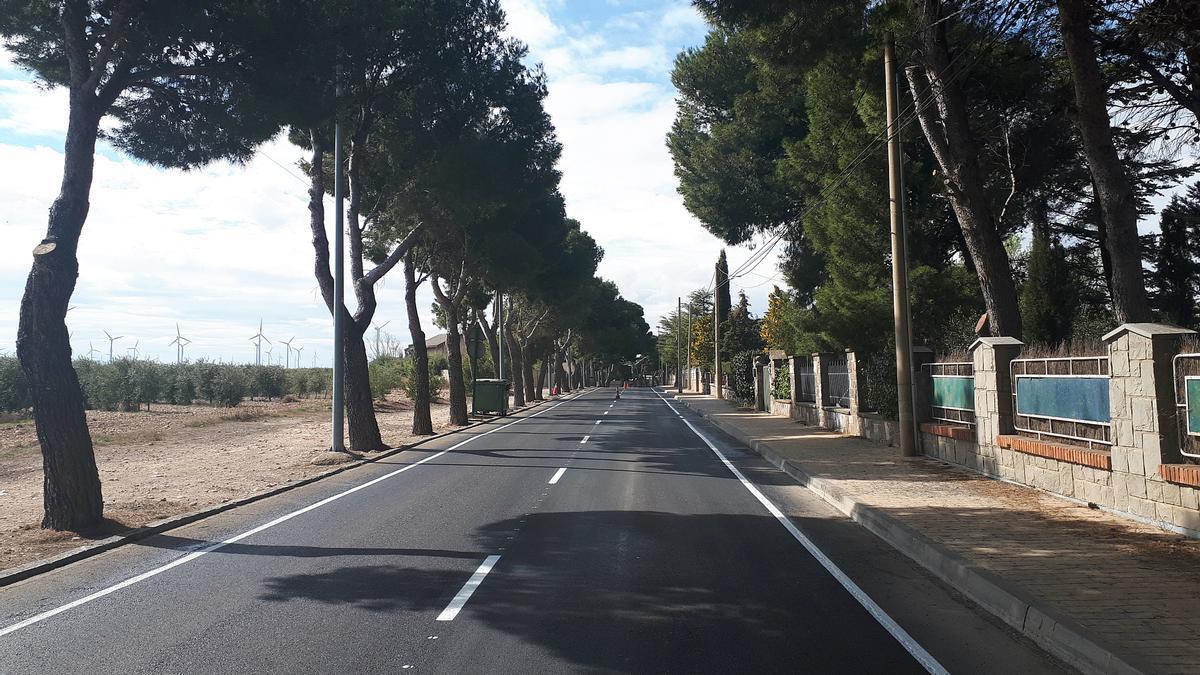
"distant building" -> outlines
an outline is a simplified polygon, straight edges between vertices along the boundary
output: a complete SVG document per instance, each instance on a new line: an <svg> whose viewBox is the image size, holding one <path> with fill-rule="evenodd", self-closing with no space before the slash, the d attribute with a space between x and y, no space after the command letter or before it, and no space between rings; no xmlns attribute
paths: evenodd
<svg viewBox="0 0 1200 675"><path fill-rule="evenodd" d="M449 359L448 342L448 334L442 333L426 339L426 347L429 352L431 357L439 353ZM465 337L460 336L461 344L461 351L465 356L466 350L466 342Z"/></svg>

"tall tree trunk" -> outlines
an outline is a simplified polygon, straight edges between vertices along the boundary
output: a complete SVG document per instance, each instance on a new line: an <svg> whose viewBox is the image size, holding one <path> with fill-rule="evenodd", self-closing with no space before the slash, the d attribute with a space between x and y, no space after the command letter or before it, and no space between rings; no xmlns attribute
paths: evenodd
<svg viewBox="0 0 1200 675"><path fill-rule="evenodd" d="M463 426L469 424L463 365L462 342L459 327L459 318L460 308L452 304L442 304L446 317L449 387L450 423L456 425Z"/></svg>
<svg viewBox="0 0 1200 675"><path fill-rule="evenodd" d="M1108 301L1112 302L1114 297L1112 285L1112 263L1107 242L1107 232L1104 222L1103 216L1098 199L1094 198L1093 202L1098 239L1098 243L1104 286ZM1099 193L1093 181L1093 196Z"/></svg>
<svg viewBox="0 0 1200 675"><path fill-rule="evenodd" d="M1107 248L1112 265L1111 285L1113 304L1118 323L1150 321L1152 317L1144 283L1137 225L1137 209L1134 189L1113 141L1105 86L1096 57L1090 25L1088 3L1084 0L1057 0L1064 47L1071 70L1076 108L1076 124L1081 134L1085 156L1097 190L1096 197L1100 204L1107 236Z"/></svg>
<svg viewBox="0 0 1200 675"><path fill-rule="evenodd" d="M361 452L375 452L388 449L387 445L383 442L373 407L373 398L370 386L368 358L364 338L366 324L361 325L353 321L347 323L344 347L345 392L346 418L349 436L349 450Z"/></svg>
<svg viewBox="0 0 1200 675"><path fill-rule="evenodd" d="M432 397L430 390L429 360L425 335L421 326L416 298L416 294L419 284L416 278L414 262L410 253L404 257L405 298L408 324L413 346L413 359L412 376L415 380L415 394L412 433L418 435L433 435L430 406Z"/></svg>
<svg viewBox="0 0 1200 675"><path fill-rule="evenodd" d="M63 177L59 194L50 208L46 238L34 251L34 259L21 303L16 350L32 399L36 430L43 459L44 486L42 527L58 530L81 530L98 524L102 516L103 500L92 442L85 417L83 396L71 359L71 347L65 317L78 274L77 246L88 211L99 117L94 96L71 89L68 127L65 141Z"/></svg>
<svg viewBox="0 0 1200 675"><path fill-rule="evenodd" d="M365 292L368 306L357 318L349 313L344 304L335 308L333 281L330 266L329 244L325 229L324 208L324 145L319 133L314 130L310 134L312 146L309 198L310 226L314 251L314 274L326 305L331 314L336 311L342 312L343 323L347 330L346 341L341 357L345 367L346 419L351 441L350 450L375 451L385 449L375 417L370 388L365 346L362 342L364 327L369 325L374 309L373 288L355 283L355 292L359 294L361 303Z"/></svg>
<svg viewBox="0 0 1200 675"><path fill-rule="evenodd" d="M555 350L554 365L555 380L560 394L569 392L571 388L564 365L565 357L565 350Z"/></svg>
<svg viewBox="0 0 1200 675"><path fill-rule="evenodd" d="M536 386L536 400L544 400L545 396L544 392L547 384L549 356L547 355L541 359L538 370Z"/></svg>
<svg viewBox="0 0 1200 675"><path fill-rule="evenodd" d="M511 329L507 327L503 332L509 355L509 372L514 400L514 406L523 407L526 403L525 388L523 380L524 369L520 347Z"/></svg>
<svg viewBox="0 0 1200 675"><path fill-rule="evenodd" d="M913 0L923 25L921 36L924 72L912 66L905 71L917 106L920 126L943 175L949 200L958 221L979 280L992 334L1021 337L1019 307L1009 259L998 230L998 225L987 200L974 135L969 126L966 97L958 82L951 80L950 61L946 39L946 22L941 14L941 0ZM937 105L928 105L931 100Z"/></svg>
<svg viewBox="0 0 1200 675"><path fill-rule="evenodd" d="M519 349L522 368L522 378L524 387L526 401L542 400L540 389L535 388L534 365L527 341L525 344L519 345Z"/></svg>

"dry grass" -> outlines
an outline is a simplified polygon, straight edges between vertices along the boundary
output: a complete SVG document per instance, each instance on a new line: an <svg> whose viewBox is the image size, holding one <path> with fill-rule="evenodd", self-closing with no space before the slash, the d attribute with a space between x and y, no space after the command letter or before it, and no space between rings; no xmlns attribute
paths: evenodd
<svg viewBox="0 0 1200 675"><path fill-rule="evenodd" d="M1021 358L1051 358L1108 356L1108 346L1098 339L1077 339L1053 345L1040 344L1036 343L1024 346L1021 353Z"/></svg>
<svg viewBox="0 0 1200 675"><path fill-rule="evenodd" d="M138 444L148 444L164 440L163 434L157 430L140 430L136 432L108 434L94 434L92 437L93 445L100 446Z"/></svg>
<svg viewBox="0 0 1200 675"><path fill-rule="evenodd" d="M959 363L972 362L973 358L971 353L966 348L958 348L935 354L935 362L942 363Z"/></svg>
<svg viewBox="0 0 1200 675"><path fill-rule="evenodd" d="M231 422L250 422L285 416L278 413L264 411L260 409L251 409L235 408L229 413L213 417L198 418L185 422L183 426L194 428L208 427Z"/></svg>

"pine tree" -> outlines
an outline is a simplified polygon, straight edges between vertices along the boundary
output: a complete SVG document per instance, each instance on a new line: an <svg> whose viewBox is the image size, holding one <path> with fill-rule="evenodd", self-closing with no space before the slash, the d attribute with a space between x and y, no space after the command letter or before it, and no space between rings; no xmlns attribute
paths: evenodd
<svg viewBox="0 0 1200 675"><path fill-rule="evenodd" d="M1163 321L1185 327L1193 327L1197 322L1196 298L1200 288L1200 181L1189 187L1185 195L1175 196L1162 212L1160 221L1161 233L1157 238L1153 261L1154 271L1149 274L1152 292L1152 304Z"/></svg>
<svg viewBox="0 0 1200 675"><path fill-rule="evenodd" d="M731 308L728 319L722 324L721 335L723 352L730 356L745 351L761 351L764 347L760 326L761 321L753 316L750 311L748 298L743 290L739 295L739 302Z"/></svg>
<svg viewBox="0 0 1200 675"><path fill-rule="evenodd" d="M1020 303L1025 339L1030 343L1057 345L1069 339L1071 334L1071 324L1075 303L1075 297L1064 250L1060 243L1052 240L1044 228L1035 226L1028 258L1027 278L1021 290Z"/></svg>

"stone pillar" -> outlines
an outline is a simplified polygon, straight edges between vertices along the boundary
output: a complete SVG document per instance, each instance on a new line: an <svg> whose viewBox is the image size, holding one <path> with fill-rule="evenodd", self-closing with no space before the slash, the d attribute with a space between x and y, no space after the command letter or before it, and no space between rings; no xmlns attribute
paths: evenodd
<svg viewBox="0 0 1200 675"><path fill-rule="evenodd" d="M790 388L790 400L794 408L797 401L797 387L796 370L795 357L789 356L787 359L787 365L789 374Z"/></svg>
<svg viewBox="0 0 1200 675"><path fill-rule="evenodd" d="M1013 337L980 337L970 348L973 361L975 392L976 441L985 466L977 467L986 473L998 475L998 466L986 466L987 462L997 463L998 454L997 435L1013 434L1013 401L1010 362L1019 356L1023 343Z"/></svg>
<svg viewBox="0 0 1200 675"><path fill-rule="evenodd" d="M812 358L814 377L814 400L816 408L817 418L817 425L821 427L827 427L827 415L825 410L824 391L825 387L824 382L824 356L820 353L813 353Z"/></svg>
<svg viewBox="0 0 1200 675"><path fill-rule="evenodd" d="M847 348L845 355L849 384L849 420L846 433L857 436L861 436L862 424L859 416L861 407L859 382L861 377L860 364L854 351Z"/></svg>
<svg viewBox="0 0 1200 675"><path fill-rule="evenodd" d="M1194 334L1191 330L1163 324L1131 323L1120 326L1103 337L1109 349L1111 423L1113 444L1111 448L1113 470L1155 479L1159 479L1159 464L1182 463L1172 361L1184 336ZM1129 491L1135 494L1139 491L1135 488Z"/></svg>
<svg viewBox="0 0 1200 675"><path fill-rule="evenodd" d="M755 409L760 411L763 410L763 399L762 395L763 389L761 381L763 374L762 366L755 360L753 363L754 396Z"/></svg>
<svg viewBox="0 0 1200 675"><path fill-rule="evenodd" d="M932 392L928 369L923 366L935 362L935 354L931 348L924 346L914 346L912 358L913 378L914 391L913 395L914 413L914 423L919 427L920 423L927 421L931 418L931 400ZM918 429L917 438L921 437Z"/></svg>

